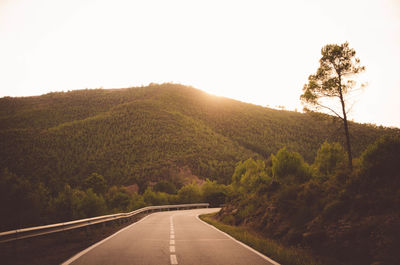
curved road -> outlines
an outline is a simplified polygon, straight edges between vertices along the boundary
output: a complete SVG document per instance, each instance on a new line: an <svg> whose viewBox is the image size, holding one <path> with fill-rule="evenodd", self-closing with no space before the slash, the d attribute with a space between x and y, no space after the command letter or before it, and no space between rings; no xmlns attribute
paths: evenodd
<svg viewBox="0 0 400 265"><path fill-rule="evenodd" d="M149 215L106 239L77 254L62 264L85 265L93 264L100 265L118 264L159 265L181 264L186 265L204 264L213 265L227 264L234 265L252 265L279 264L233 239L220 231L198 219L199 214L215 212L220 209L196 209L194 210L160 212Z"/></svg>

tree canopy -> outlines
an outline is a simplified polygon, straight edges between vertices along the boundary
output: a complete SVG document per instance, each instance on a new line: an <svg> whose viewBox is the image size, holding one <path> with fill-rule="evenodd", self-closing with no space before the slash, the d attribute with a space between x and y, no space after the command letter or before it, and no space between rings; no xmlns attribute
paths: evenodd
<svg viewBox="0 0 400 265"><path fill-rule="evenodd" d="M349 168L352 168L352 156L350 140L347 117L348 112L346 96L352 92L357 83L352 78L356 75L364 71L365 67L360 65L360 59L355 57L356 53L355 50L350 48L348 42L339 45L335 44L328 44L322 48L321 53L320 65L316 73L309 76L308 83L303 86L303 93L300 98L307 108L310 107L317 110L325 109L330 111L342 120L343 120L346 139L346 145L348 157ZM339 102L339 111L334 105L330 105L331 99L335 99L335 106Z"/></svg>

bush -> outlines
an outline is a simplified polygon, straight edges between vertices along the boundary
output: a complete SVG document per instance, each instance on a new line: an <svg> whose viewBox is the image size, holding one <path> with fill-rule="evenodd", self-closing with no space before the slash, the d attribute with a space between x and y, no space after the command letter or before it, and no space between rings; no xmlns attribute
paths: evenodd
<svg viewBox="0 0 400 265"><path fill-rule="evenodd" d="M178 192L178 199L180 203L196 203L201 202L201 196L200 189L195 182L194 183L183 186Z"/></svg>
<svg viewBox="0 0 400 265"><path fill-rule="evenodd" d="M168 194L161 192L154 192L149 186L144 193L143 196L144 200L147 205L165 205L169 203L169 199Z"/></svg>
<svg viewBox="0 0 400 265"><path fill-rule="evenodd" d="M242 193L248 193L257 191L261 186L269 184L271 182L271 178L267 175L266 168L264 161L260 160L255 161L251 158L243 162L239 162L236 167L232 178L233 182L233 187Z"/></svg>
<svg viewBox="0 0 400 265"><path fill-rule="evenodd" d="M85 193L83 197L80 205L78 206L80 211L83 213L84 217L93 217L102 215L106 214L107 210L106 204L104 199L101 195L97 195L92 189L88 189Z"/></svg>
<svg viewBox="0 0 400 265"><path fill-rule="evenodd" d="M153 187L154 191L158 192L162 192L170 194L175 194L177 193L177 189L175 185L171 182L167 181L160 181Z"/></svg>
<svg viewBox="0 0 400 265"><path fill-rule="evenodd" d="M297 198L299 191L299 186L297 185L288 185L286 186L282 186L276 193L276 204L278 208L279 208L281 212L286 212L286 214L293 214L294 210L296 210L298 204L297 203Z"/></svg>
<svg viewBox="0 0 400 265"><path fill-rule="evenodd" d="M0 231L34 225L46 221L50 217L46 213L49 201L49 192L43 184L39 183L40 184L33 183L14 174L6 169L0 172L0 206L2 213L2 220L0 223Z"/></svg>
<svg viewBox="0 0 400 265"><path fill-rule="evenodd" d="M362 169L361 174L363 177L363 184L373 187L377 185L381 187L383 186L390 187L400 187L400 137L382 137L377 141L366 149L361 156L361 165Z"/></svg>
<svg viewBox="0 0 400 265"><path fill-rule="evenodd" d="M108 191L106 195L107 202L108 206L110 209L114 209L114 211L124 211L128 210L130 204L132 199L128 192L124 188L120 187L112 186Z"/></svg>
<svg viewBox="0 0 400 265"><path fill-rule="evenodd" d="M146 205L145 200L144 202L144 197L142 195L135 193L134 193L132 197L132 199L129 208L130 210L134 210L145 207Z"/></svg>
<svg viewBox="0 0 400 265"><path fill-rule="evenodd" d="M303 183L308 180L311 176L311 172L308 164L304 162L303 157L299 153L295 152L291 152L284 148L280 149L276 155L276 156L272 155L272 169L273 177L278 181L282 183Z"/></svg>
<svg viewBox="0 0 400 265"><path fill-rule="evenodd" d="M80 207L82 199L86 195L83 191L76 189L72 189L69 185L65 185L63 191L59 192L55 198L51 202L50 210L56 221L65 221L73 219L77 219L86 217L81 211Z"/></svg>
<svg viewBox="0 0 400 265"><path fill-rule="evenodd" d="M85 179L83 182L83 189L92 189L95 193L100 194L104 194L107 188L107 185L105 180L104 177L97 173L92 173L91 175L86 178Z"/></svg>
<svg viewBox="0 0 400 265"><path fill-rule="evenodd" d="M342 146L338 143L329 143L325 141L321 146L318 151L313 164L313 168L316 169L320 176L327 178L331 175L336 173L338 169L342 169L346 167L347 159L345 151Z"/></svg>
<svg viewBox="0 0 400 265"><path fill-rule="evenodd" d="M210 181L208 178L203 184L201 187L201 191L203 200L205 202L209 202L211 207L215 207L220 206L220 205L225 203L226 198L228 194L228 190L227 186L220 184L219 184L215 181Z"/></svg>
<svg viewBox="0 0 400 265"><path fill-rule="evenodd" d="M383 212L396 211L400 211L400 165L399 161L400 153L400 137L386 137L380 139L366 149L361 156L360 161L360 169L355 173L346 190L349 196L358 198L355 200L357 207L363 207L365 210L364 214L375 214Z"/></svg>

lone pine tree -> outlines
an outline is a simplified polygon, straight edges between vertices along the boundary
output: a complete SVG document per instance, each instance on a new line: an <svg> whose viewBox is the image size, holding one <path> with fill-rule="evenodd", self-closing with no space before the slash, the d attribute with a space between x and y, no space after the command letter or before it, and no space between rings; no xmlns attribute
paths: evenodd
<svg viewBox="0 0 400 265"><path fill-rule="evenodd" d="M355 57L356 53L354 49L349 48L348 41L340 45L334 44L328 44L322 48L321 53L320 65L315 74L309 76L308 83L303 86L303 93L300 98L306 108L310 108L317 110L326 109L333 113L343 121L346 140L346 149L348 156L348 164L350 169L352 169L352 156L349 132L347 116L348 110L346 110L346 96L355 89L356 83L351 78L365 70L365 67L360 65L360 59ZM341 111L335 110L334 106L328 105L335 99L340 102Z"/></svg>

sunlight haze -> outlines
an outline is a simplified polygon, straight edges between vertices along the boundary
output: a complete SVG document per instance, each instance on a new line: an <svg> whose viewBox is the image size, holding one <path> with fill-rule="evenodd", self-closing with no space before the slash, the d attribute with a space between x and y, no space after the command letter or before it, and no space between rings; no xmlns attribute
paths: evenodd
<svg viewBox="0 0 400 265"><path fill-rule="evenodd" d="M351 48L355 49L366 70L358 80L367 82L368 86L355 99L355 103L349 118L358 122L400 127L400 103L400 77L398 66L400 59L400 0L278 1L181 1L68 0L0 0L0 97L41 95L49 92L91 88L119 88L145 85L152 83L174 82L192 86L210 93L264 106L274 107L283 106L288 110L302 110L299 97L309 75L315 73L319 65L320 51L324 45L334 43L339 44L348 41Z"/></svg>

